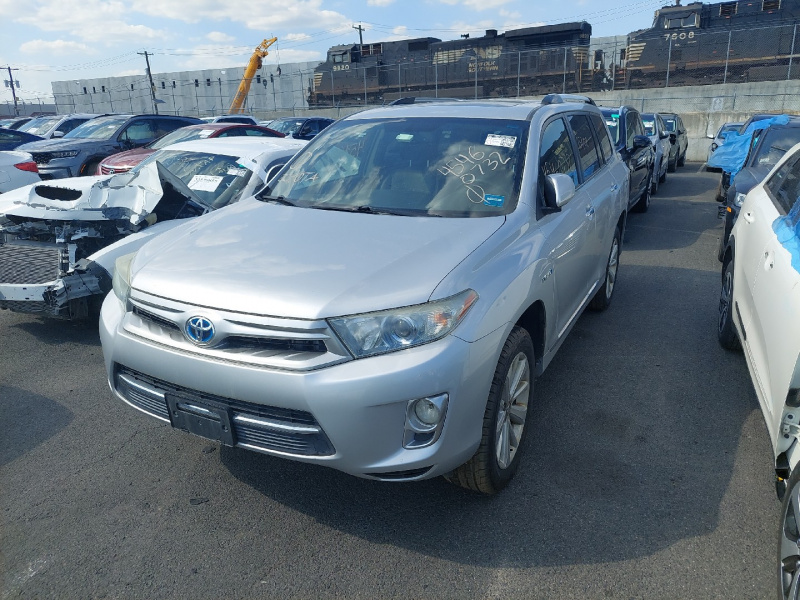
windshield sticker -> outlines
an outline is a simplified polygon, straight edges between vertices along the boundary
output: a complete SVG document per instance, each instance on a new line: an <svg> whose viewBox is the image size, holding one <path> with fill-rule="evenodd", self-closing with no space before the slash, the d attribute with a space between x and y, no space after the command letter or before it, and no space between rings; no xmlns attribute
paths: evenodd
<svg viewBox="0 0 800 600"><path fill-rule="evenodd" d="M608 127L616 127L617 123L617 121L613 120L606 120L606 123Z"/></svg>
<svg viewBox="0 0 800 600"><path fill-rule="evenodd" d="M396 140L401 141L410 141L414 138L413 134L399 134L396 136Z"/></svg>
<svg viewBox="0 0 800 600"><path fill-rule="evenodd" d="M206 138L210 136L210 135L214 133L214 129L204 129L199 132L198 137L201 138Z"/></svg>
<svg viewBox="0 0 800 600"><path fill-rule="evenodd" d="M514 148L517 138L513 136L500 135L494 134L488 134L486 139L483 145L491 146L495 146L509 148Z"/></svg>
<svg viewBox="0 0 800 600"><path fill-rule="evenodd" d="M499 207L503 206L504 202L504 196L487 194L484 196L484 200L483 204L488 206L495 207Z"/></svg>
<svg viewBox="0 0 800 600"><path fill-rule="evenodd" d="M194 175L188 184L189 189L199 191L213 192L216 190L223 178L222 176L198 175Z"/></svg>
<svg viewBox="0 0 800 600"><path fill-rule="evenodd" d="M483 204L485 200L485 193L483 188L477 180L476 174L483 176L496 170L499 165L504 165L510 161L510 157L504 158L496 151L492 151L488 155L483 151L470 146L466 154L460 153L445 162L445 164L437 169L442 175L451 175L461 180L465 187L466 195L470 202L477 204Z"/></svg>
<svg viewBox="0 0 800 600"><path fill-rule="evenodd" d="M244 168L229 168L227 171L227 175L233 175L231 176L241 177L247 175L248 171L248 169Z"/></svg>

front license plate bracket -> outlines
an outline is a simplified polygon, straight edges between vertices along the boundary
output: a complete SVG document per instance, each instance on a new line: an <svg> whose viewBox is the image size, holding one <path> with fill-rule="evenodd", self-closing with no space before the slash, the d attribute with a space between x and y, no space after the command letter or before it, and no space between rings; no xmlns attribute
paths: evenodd
<svg viewBox="0 0 800 600"><path fill-rule="evenodd" d="M186 398L172 394L166 394L166 398L169 409L170 420L173 427L208 439L218 441L227 446L235 446L235 441L231 421L229 409L223 405Z"/></svg>

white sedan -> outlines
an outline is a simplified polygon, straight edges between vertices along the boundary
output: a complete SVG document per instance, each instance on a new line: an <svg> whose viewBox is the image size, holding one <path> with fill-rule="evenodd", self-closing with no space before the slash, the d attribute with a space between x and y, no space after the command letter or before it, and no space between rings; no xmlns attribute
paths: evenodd
<svg viewBox="0 0 800 600"><path fill-rule="evenodd" d="M30 153L14 151L2 151L0 154L0 193L4 193L17 188L41 181L37 166Z"/></svg>
<svg viewBox="0 0 800 600"><path fill-rule="evenodd" d="M777 489L783 501L780 525L780 542L777 559L780 589L785 599L800 597L800 439L800 143L780 160L767 177L747 194L725 250L719 311L718 335L721 344L728 349L744 348L744 355L773 446Z"/></svg>

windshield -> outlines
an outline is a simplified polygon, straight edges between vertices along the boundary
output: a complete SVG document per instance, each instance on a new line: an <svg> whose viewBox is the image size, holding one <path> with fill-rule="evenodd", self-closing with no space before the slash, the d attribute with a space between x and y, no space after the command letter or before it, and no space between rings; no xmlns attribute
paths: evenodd
<svg viewBox="0 0 800 600"><path fill-rule="evenodd" d="M61 117L40 117L31 120L19 128L19 130L34 135L43 136L54 126L61 120Z"/></svg>
<svg viewBox="0 0 800 600"><path fill-rule="evenodd" d="M724 134L729 132L738 130L741 124L724 124L720 129L715 138L721 138Z"/></svg>
<svg viewBox="0 0 800 600"><path fill-rule="evenodd" d="M664 117L663 119L665 123L666 127L666 130L671 133L674 133L676 130L676 120L673 116L673 118L668 117Z"/></svg>
<svg viewBox="0 0 800 600"><path fill-rule="evenodd" d="M656 135L655 123L655 119L654 115L650 114L643 114L641 115L645 133L645 135L650 136Z"/></svg>
<svg viewBox="0 0 800 600"><path fill-rule="evenodd" d="M800 141L800 127L794 127L790 128L770 128L765 132L763 141L756 150L756 152L749 162L749 166L764 166L771 167L775 165L787 151Z"/></svg>
<svg viewBox="0 0 800 600"><path fill-rule="evenodd" d="M160 149L172 144L181 142L207 138L214 133L215 129L193 128L184 127L171 132L163 136L157 140L151 143L148 147L152 149Z"/></svg>
<svg viewBox="0 0 800 600"><path fill-rule="evenodd" d="M238 164L237 159L231 156L208 153L173 150L158 150L133 169L132 173L137 174L149 165L153 165L157 161L189 187L207 207L218 208L235 201L248 182L252 174L250 170Z"/></svg>
<svg viewBox="0 0 800 600"><path fill-rule="evenodd" d="M615 112L610 114L604 113L604 118L614 144L616 145L619 140L619 114Z"/></svg>
<svg viewBox="0 0 800 600"><path fill-rule="evenodd" d="M303 207L422 216L471 217L495 216L511 212L516 205L522 174L529 123L524 121L456 118L433 118L418 117L378 120L356 120L343 122L326 129L321 138L275 179L265 193Z"/></svg>
<svg viewBox="0 0 800 600"><path fill-rule="evenodd" d="M65 135L62 139L73 138L100 140L107 140L113 137L119 128L128 121L129 117L124 116L120 117L103 117L94 119L86 122L80 125Z"/></svg>
<svg viewBox="0 0 800 600"><path fill-rule="evenodd" d="M298 131L302 126L306 119L279 119L274 121L270 124L270 128L274 130L289 136Z"/></svg>

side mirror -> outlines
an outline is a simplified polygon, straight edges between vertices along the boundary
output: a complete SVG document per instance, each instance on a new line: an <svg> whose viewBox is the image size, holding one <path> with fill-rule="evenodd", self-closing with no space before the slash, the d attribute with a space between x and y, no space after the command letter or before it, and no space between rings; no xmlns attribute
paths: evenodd
<svg viewBox="0 0 800 600"><path fill-rule="evenodd" d="M638 135L634 137L633 144L634 149L640 149L649 147L652 145L648 137L643 135Z"/></svg>
<svg viewBox="0 0 800 600"><path fill-rule="evenodd" d="M677 140L676 134L674 133L670 133L669 136L671 144L675 144Z"/></svg>
<svg viewBox="0 0 800 600"><path fill-rule="evenodd" d="M54 139L57 138L61 138L65 136L64 132L58 130L53 132L51 137Z"/></svg>
<svg viewBox="0 0 800 600"><path fill-rule="evenodd" d="M662 130L659 135L659 139L663 139L661 140L668 138L670 134L667 132Z"/></svg>
<svg viewBox="0 0 800 600"><path fill-rule="evenodd" d="M706 135L707 139L711 139L711 140L715 139L716 136L712 134L708 134Z"/></svg>
<svg viewBox="0 0 800 600"><path fill-rule="evenodd" d="M569 175L558 173L547 175L544 182L544 196L546 207L551 212L557 212L575 195L575 185L573 180Z"/></svg>

